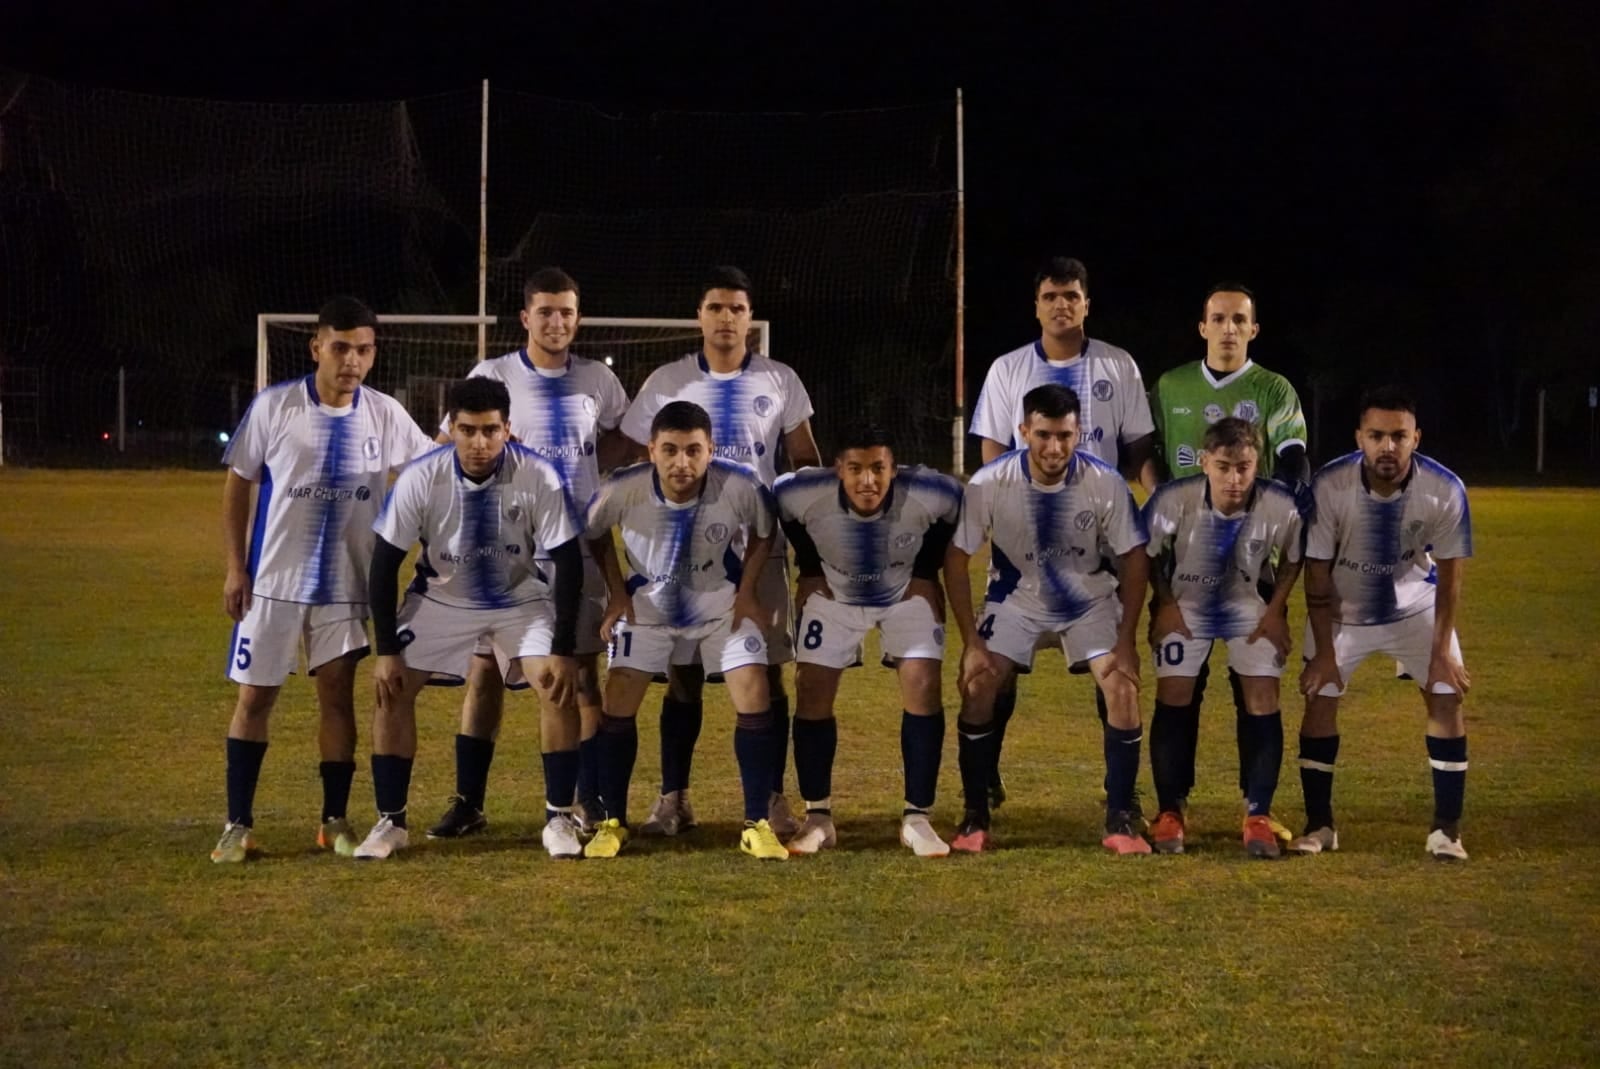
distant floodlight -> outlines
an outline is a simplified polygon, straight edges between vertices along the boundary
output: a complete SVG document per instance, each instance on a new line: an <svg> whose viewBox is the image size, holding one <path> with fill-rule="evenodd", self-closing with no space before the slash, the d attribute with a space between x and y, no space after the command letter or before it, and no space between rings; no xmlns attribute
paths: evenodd
<svg viewBox="0 0 1600 1069"><path fill-rule="evenodd" d="M231 438L227 432L223 431L218 433L218 441L222 444L227 444Z"/></svg>
<svg viewBox="0 0 1600 1069"><path fill-rule="evenodd" d="M608 367L613 365L613 357L609 355L604 358L604 362Z"/></svg>

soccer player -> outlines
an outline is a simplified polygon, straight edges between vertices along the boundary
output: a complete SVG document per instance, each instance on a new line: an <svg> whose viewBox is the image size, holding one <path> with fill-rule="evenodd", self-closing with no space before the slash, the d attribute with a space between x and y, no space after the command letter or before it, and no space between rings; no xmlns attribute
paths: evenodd
<svg viewBox="0 0 1600 1069"><path fill-rule="evenodd" d="M273 386L255 397L222 458L228 467L223 497L223 527L227 558L223 609L236 623L230 645L228 677L240 687L227 738L227 824L211 857L214 862L241 863L254 848L252 803L268 740L268 721L281 687L303 648L309 673L315 679L320 715L319 742L324 801L318 844L349 856L357 844L346 819L356 740L353 691L355 663L368 652L366 562L373 546L371 528L392 472L433 446L397 400L362 385L376 357L376 318L368 307L353 297L337 297L323 305L309 346L315 373ZM253 525L249 525L251 484L259 484Z"/></svg>
<svg viewBox="0 0 1600 1069"><path fill-rule="evenodd" d="M541 718L547 805L542 842L553 858L576 858L582 853L572 812L579 767L579 722L575 692L578 670L574 652L583 581L581 523L557 468L527 448L510 442L512 403L504 383L479 375L454 384L447 398L452 442L415 461L400 474L376 522L369 583L378 656L372 770L379 819L354 854L359 859L384 859L409 845L406 812L416 741L415 698L431 676L462 680L483 638L508 665L514 662L539 691L547 715ZM414 580L397 615L398 573L409 548L422 543ZM553 573L548 580L539 562L545 560Z"/></svg>
<svg viewBox="0 0 1600 1069"><path fill-rule="evenodd" d="M1113 468L1077 447L1079 400L1071 389L1051 382L1026 393L1018 436L1027 445L984 466L968 482L959 526L948 551L945 567L951 610L965 646L961 662L962 709L958 723L959 758L967 810L951 848L976 854L988 845L990 812L989 783L997 743L994 712L996 694L1021 670L1030 669L1039 639L1048 636L1062 645L1069 663L1086 662L1108 707L1104 733L1107 798L1104 846L1118 854L1150 853L1150 845L1139 836L1132 807L1140 744L1139 666L1134 637L1148 580L1145 530L1127 485ZM981 613L974 615L966 568L987 538L993 541L994 572ZM1114 555L1118 570L1113 573L1106 554Z"/></svg>
<svg viewBox="0 0 1600 1069"><path fill-rule="evenodd" d="M989 369L968 432L979 438L982 461L988 464L1009 450L1026 446L1015 434L1025 418L1021 408L1025 395L1040 384L1055 383L1073 390L1081 405L1077 448L1122 471L1127 479L1153 491L1157 477L1152 459L1155 446L1154 429L1142 376L1129 352L1087 336L1084 325L1090 310L1087 268L1074 258L1056 257L1047 261L1035 276L1033 288L1035 314L1041 330L1039 339L996 359ZM1004 801L1005 789L998 768L999 752L1018 697L1014 676L998 694L994 720L996 766L989 783L994 806ZM1107 715L1097 690L1101 720Z"/></svg>
<svg viewBox="0 0 1600 1069"><path fill-rule="evenodd" d="M1240 418L1257 427L1265 447L1263 458L1273 480L1286 487L1308 506L1309 465L1306 454L1306 425L1298 395L1287 379L1251 361L1248 348L1260 332L1257 301L1251 289L1237 282L1221 282L1207 293L1198 330L1207 347L1204 358L1168 371L1158 380L1151 401L1166 477L1179 479L1199 474L1202 442L1208 428L1225 418ZM1152 759L1159 749L1177 763L1179 806L1166 812L1181 817L1193 784L1200 709L1209 673L1208 666L1202 665L1189 702L1179 706L1159 705L1149 728ZM1230 659L1229 678L1235 706L1240 792L1246 792L1253 757L1249 746L1257 733L1239 677ZM1183 828L1167 826L1152 829L1158 844L1173 841ZM1268 815L1278 837L1288 841L1291 833Z"/></svg>
<svg viewBox="0 0 1600 1069"><path fill-rule="evenodd" d="M950 849L932 828L927 815L934 802L945 728L941 689L944 632L943 598L937 577L960 512L962 489L957 479L919 466L897 467L887 434L876 427L857 426L842 435L832 468L809 468L779 477L775 490L780 521L795 552L800 581L794 746L796 775L806 810L805 822L787 846L792 854L810 854L837 843L831 803L832 772L837 745L835 702L843 670L854 664L866 632L879 628L884 655L894 661L902 693L901 744L906 786L900 840L919 857L945 857ZM953 582L970 583L964 572Z"/></svg>
<svg viewBox="0 0 1600 1069"><path fill-rule="evenodd" d="M718 457L750 466L769 489L776 479L780 454L796 467L821 464L810 423L813 407L803 384L792 369L746 346L753 315L750 278L736 267L713 269L702 286L698 317L704 338L703 350L660 367L647 378L622 421L622 432L642 447L648 442L654 417L667 403L680 400L696 403L710 414ZM640 830L645 833L672 835L695 824L688 792L693 753L703 720L702 689L705 674L699 665L674 665L661 711L661 794ZM772 827L787 840L798 828L783 792L789 729L789 706L780 666L793 659L792 612L784 542L777 537L756 590L766 629L772 731L774 735L772 782L768 816Z"/></svg>
<svg viewBox="0 0 1600 1069"><path fill-rule="evenodd" d="M1451 471L1415 450L1422 440L1413 399L1397 387L1378 387L1362 395L1356 440L1359 450L1323 466L1312 481L1315 511L1306 546L1307 635L1301 689L1307 700L1300 736L1299 764L1306 809L1306 831L1289 849L1309 855L1339 848L1331 804L1333 776L1339 745L1337 706L1352 672L1369 653L1392 655L1411 676L1425 680L1421 688L1427 713L1426 746L1432 773L1436 809L1425 850L1439 860L1466 860L1459 829L1468 761L1462 702L1470 682L1455 629L1466 559L1472 554L1470 515L1464 485Z"/></svg>
<svg viewBox="0 0 1600 1069"><path fill-rule="evenodd" d="M602 630L612 644L599 742L600 792L607 815L583 851L590 858L614 858L630 836L626 799L637 749L636 712L654 676L698 657L706 671L722 673L738 718L733 740L744 796L744 825L739 848L758 859L785 860L789 855L768 821L774 740L767 670L766 616L756 594L775 531L771 494L751 468L716 457L711 416L697 404L681 401L664 404L651 419L648 461L619 471L606 480L588 510L586 536L606 576L610 599ZM612 528L619 528L633 575L624 581L612 542Z"/></svg>
<svg viewBox="0 0 1600 1069"><path fill-rule="evenodd" d="M1192 782L1194 753L1178 733L1157 734L1153 725L1191 702L1197 676L1218 639L1226 642L1230 669L1239 675L1248 713L1243 739L1249 744L1243 843L1250 857L1277 858L1281 850L1268 816L1282 761L1283 735L1278 684L1289 646L1286 606L1300 567L1303 526L1293 495L1281 485L1256 476L1261 440L1255 427L1243 418L1223 417L1205 430L1199 456L1202 473L1162 485L1144 506L1144 519L1150 538L1146 551L1153 560L1170 554L1171 573L1153 567L1151 580L1156 591L1151 630L1157 689L1150 748L1159 814L1149 833L1157 853L1184 852L1183 794ZM1263 581L1271 586L1271 602L1264 602L1257 586Z"/></svg>
<svg viewBox="0 0 1600 1069"><path fill-rule="evenodd" d="M628 448L618 428L628 403L624 389L609 366L570 352L581 322L579 283L559 268L543 268L526 279L521 319L528 336L524 348L477 364L470 373L505 383L516 413L516 441L556 466L577 508L584 508L598 487L599 473L614 466ZM482 644L469 669L459 732L455 738L456 790L443 817L427 831L428 838L454 838L474 833L487 826L484 808L487 780L502 719L505 687L498 663ZM576 820L585 827L587 810L598 811L593 742L601 711L598 668L599 626L605 605L604 579L587 552L575 650L578 661L578 705L583 726ZM441 428L440 441L450 442L448 422ZM557 714L555 710L541 709L541 719Z"/></svg>

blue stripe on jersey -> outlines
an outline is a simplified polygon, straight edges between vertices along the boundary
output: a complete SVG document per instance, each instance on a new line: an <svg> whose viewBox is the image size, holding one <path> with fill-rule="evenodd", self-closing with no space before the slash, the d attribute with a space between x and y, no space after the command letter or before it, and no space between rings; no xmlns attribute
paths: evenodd
<svg viewBox="0 0 1600 1069"><path fill-rule="evenodd" d="M313 562L302 589L303 599L314 604L327 603L333 594L332 586L338 575L338 556L343 550L343 535L351 504L338 499L346 481L344 474L348 458L357 458L359 449L354 440L356 429L354 414L344 417L334 417L318 412L312 417L320 422L322 463L319 477L321 486L333 491L326 500L313 500L305 504L312 510L313 541L306 558Z"/></svg>
<svg viewBox="0 0 1600 1069"><path fill-rule="evenodd" d="M1033 529L1036 565L1041 579L1040 595L1046 607L1053 615L1070 620L1080 617L1093 603L1081 599L1073 588L1070 564L1072 548L1069 539L1062 537L1072 520L1063 511L1062 503L1069 495L1063 492L1045 493L1034 491L1027 495L1028 508Z"/></svg>
<svg viewBox="0 0 1600 1069"><path fill-rule="evenodd" d="M874 521L851 521L851 536L849 540L849 575L856 588L853 604L880 606L893 604L897 592L884 582L889 562L889 524L886 508Z"/></svg>
<svg viewBox="0 0 1600 1069"><path fill-rule="evenodd" d="M1353 568L1358 592L1356 600L1360 618L1378 621L1393 620L1397 607L1396 572L1402 566L1400 530L1408 495L1401 493L1386 502L1363 492L1360 498L1361 517L1354 523ZM1344 567L1343 561L1335 561L1335 567Z"/></svg>
<svg viewBox="0 0 1600 1069"><path fill-rule="evenodd" d="M1193 592L1198 635L1227 636L1231 630L1227 602L1224 596L1238 538L1249 515L1248 510L1226 519L1211 511L1208 506L1196 538L1189 548L1192 556L1180 566L1184 573L1215 579L1210 585L1199 584Z"/></svg>
<svg viewBox="0 0 1600 1069"><path fill-rule="evenodd" d="M992 603L1000 603L1015 591L1021 579L1020 571L1000 548L991 543L991 562L995 573L986 590L985 601Z"/></svg>
<svg viewBox="0 0 1600 1069"><path fill-rule="evenodd" d="M691 544L698 508L675 509L659 504L653 541L668 545L664 571L652 579L660 585L661 599L659 606L665 616L669 626L682 627L695 623L692 601L683 596L686 573L694 567Z"/></svg>
<svg viewBox="0 0 1600 1069"><path fill-rule="evenodd" d="M415 565L415 572L413 580L408 588L408 592L423 595L427 594L429 580L438 578L438 574L432 565L428 554L429 548L428 541L424 538L419 540L421 549Z"/></svg>
<svg viewBox="0 0 1600 1069"><path fill-rule="evenodd" d="M263 464L257 492L257 503L251 533L248 553L247 570L253 584L256 575L265 537L268 516L273 490L273 477L269 466Z"/></svg>
<svg viewBox="0 0 1600 1069"><path fill-rule="evenodd" d="M500 565L499 545L500 486L496 483L471 492L458 485L457 492L462 500L463 558L460 567L466 571L467 585L479 607L500 608L510 604L504 570Z"/></svg>

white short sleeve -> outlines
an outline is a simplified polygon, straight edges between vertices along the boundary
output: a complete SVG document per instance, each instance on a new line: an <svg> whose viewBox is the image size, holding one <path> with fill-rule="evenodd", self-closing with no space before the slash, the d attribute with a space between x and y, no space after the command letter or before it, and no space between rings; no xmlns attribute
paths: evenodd
<svg viewBox="0 0 1600 1069"><path fill-rule="evenodd" d="M993 488L991 483L975 475L965 488L958 527L951 541L957 548L970 555L976 554L983 546L991 526L990 511L990 493Z"/></svg>
<svg viewBox="0 0 1600 1069"><path fill-rule="evenodd" d="M797 373L785 363L775 365L782 369L781 374L784 381L782 423L783 430L786 434L796 429L815 413L808 393Z"/></svg>

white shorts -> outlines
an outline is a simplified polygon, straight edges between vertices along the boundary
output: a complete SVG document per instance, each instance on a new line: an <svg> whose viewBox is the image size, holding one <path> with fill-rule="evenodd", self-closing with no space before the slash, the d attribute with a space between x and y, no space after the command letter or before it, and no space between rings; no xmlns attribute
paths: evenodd
<svg viewBox="0 0 1600 1069"><path fill-rule="evenodd" d="M1113 596L1102 599L1076 621L1064 622L1035 615L1013 602L986 603L978 616L980 636L985 638L989 651L1005 657L1017 665L1020 672L1031 671L1035 651L1044 636L1055 636L1050 645L1060 645L1070 665L1086 662L1110 652L1115 647L1121 610L1119 601Z"/></svg>
<svg viewBox="0 0 1600 1069"><path fill-rule="evenodd" d="M599 633L608 600L603 574L586 549L584 553L584 580L576 630L574 654L579 657L597 655L605 650L606 646ZM476 655L489 656L495 653L486 639L480 641L472 652ZM508 671L515 673L502 661L499 668L510 686L511 680ZM543 568L551 567L549 561L539 561ZM526 683L519 680L520 686L526 687Z"/></svg>
<svg viewBox="0 0 1600 1069"><path fill-rule="evenodd" d="M913 658L942 660L945 630L924 598L915 597L887 606L854 606L839 603L820 594L813 594L803 608L798 627L797 662L841 669L860 665L860 646L868 632L877 627L882 635L882 652L887 661Z"/></svg>
<svg viewBox="0 0 1600 1069"><path fill-rule="evenodd" d="M267 687L281 686L296 669L303 645L309 675L314 675L319 667L355 650L365 654L370 648L366 630L367 606L355 604L311 605L254 596L243 621L235 624L229 650L227 678L238 684Z"/></svg>
<svg viewBox="0 0 1600 1069"><path fill-rule="evenodd" d="M1341 678L1348 684L1353 672L1368 655L1378 653L1393 657L1404 671L1416 680L1419 688L1425 684L1432 653L1434 612L1432 607L1398 622L1374 625L1333 624L1334 649ZM1305 628L1304 657L1308 661L1317 653L1309 622ZM1344 694L1344 688L1328 684L1318 692L1320 696L1336 697ZM1453 631L1450 640L1450 653L1457 661L1462 657L1458 637ZM1433 693L1455 693L1454 689L1445 683L1434 683Z"/></svg>
<svg viewBox="0 0 1600 1069"><path fill-rule="evenodd" d="M1215 642L1222 641L1227 646L1229 667L1240 676L1281 678L1284 662L1271 642L1264 637L1248 643L1244 637L1225 639L1188 639L1177 632L1163 637L1152 649L1156 678L1196 678L1206 662Z"/></svg>
<svg viewBox="0 0 1600 1069"><path fill-rule="evenodd" d="M552 602L542 599L502 609L471 609L448 605L414 594L407 595L399 611L399 633L407 668L429 672L450 682L463 681L481 639L486 640L504 671L519 657L546 657L550 652L555 620Z"/></svg>
<svg viewBox="0 0 1600 1069"><path fill-rule="evenodd" d="M671 665L702 663L706 674L723 673L743 666L768 664L766 640L757 626L748 619L742 620L738 630L731 630L732 611L716 620L686 628L618 621L609 652L609 667L631 669L656 675L666 672Z"/></svg>

